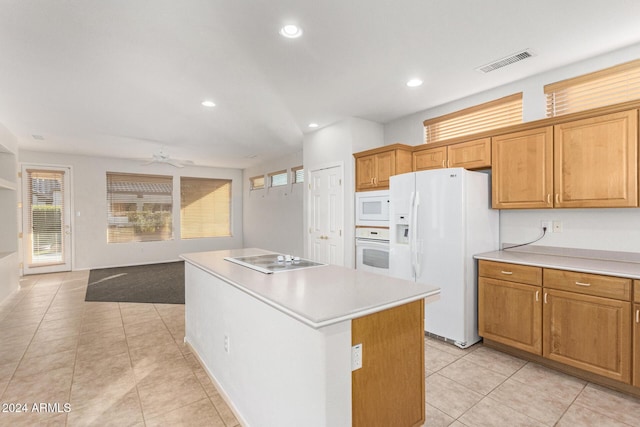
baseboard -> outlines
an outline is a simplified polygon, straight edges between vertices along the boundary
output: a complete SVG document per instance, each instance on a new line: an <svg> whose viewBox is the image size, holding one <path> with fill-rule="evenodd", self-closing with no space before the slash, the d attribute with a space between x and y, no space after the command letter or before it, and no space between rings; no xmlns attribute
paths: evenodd
<svg viewBox="0 0 640 427"><path fill-rule="evenodd" d="M193 347L188 341L186 335L184 339L185 344L189 350L194 356L199 363L203 368L209 378L213 383L220 395L233 413L239 423L243 427L249 427L249 425L246 421L242 416L229 397L225 390L215 377L211 372L207 366L202 360L197 352Z"/></svg>

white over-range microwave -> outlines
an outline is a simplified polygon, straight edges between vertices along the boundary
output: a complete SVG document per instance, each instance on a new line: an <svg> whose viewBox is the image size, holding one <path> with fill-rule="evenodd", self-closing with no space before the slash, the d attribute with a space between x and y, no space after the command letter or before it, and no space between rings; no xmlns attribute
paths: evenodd
<svg viewBox="0 0 640 427"><path fill-rule="evenodd" d="M389 223L389 209L390 199L388 190L381 190L377 191L357 192L355 196L356 213L355 226L379 226L388 227Z"/></svg>

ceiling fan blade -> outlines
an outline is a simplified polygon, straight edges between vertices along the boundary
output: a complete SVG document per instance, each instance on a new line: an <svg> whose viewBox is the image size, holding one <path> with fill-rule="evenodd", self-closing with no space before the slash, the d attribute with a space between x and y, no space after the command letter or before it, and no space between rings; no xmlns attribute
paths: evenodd
<svg viewBox="0 0 640 427"><path fill-rule="evenodd" d="M184 165L176 161L175 161L169 159L164 161L164 163L166 163L175 167L179 168L183 168L184 166Z"/></svg>

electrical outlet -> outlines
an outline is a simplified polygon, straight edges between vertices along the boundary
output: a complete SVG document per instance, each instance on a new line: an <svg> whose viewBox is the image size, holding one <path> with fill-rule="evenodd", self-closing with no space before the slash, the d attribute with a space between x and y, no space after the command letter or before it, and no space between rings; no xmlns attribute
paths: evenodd
<svg viewBox="0 0 640 427"><path fill-rule="evenodd" d="M225 352L229 354L230 352L230 340L228 335L225 335L224 338L224 348Z"/></svg>
<svg viewBox="0 0 640 427"><path fill-rule="evenodd" d="M362 351L363 347L362 343L352 346L352 358L351 363L352 367L352 371L354 371L362 368Z"/></svg>
<svg viewBox="0 0 640 427"><path fill-rule="evenodd" d="M563 230L562 222L558 220L554 220L556 221L553 221L553 232L556 233L561 233Z"/></svg>
<svg viewBox="0 0 640 427"><path fill-rule="evenodd" d="M542 220L541 222L541 226L542 228L546 228L546 231L550 233L553 232L552 229L552 221L550 220Z"/></svg>

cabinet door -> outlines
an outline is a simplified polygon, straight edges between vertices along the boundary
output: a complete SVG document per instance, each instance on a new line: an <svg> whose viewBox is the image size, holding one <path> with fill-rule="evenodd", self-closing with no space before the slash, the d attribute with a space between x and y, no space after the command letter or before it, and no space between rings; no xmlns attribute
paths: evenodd
<svg viewBox="0 0 640 427"><path fill-rule="evenodd" d="M555 361L623 382L630 383L631 365L631 303L617 300L549 289L545 289L543 315L543 356Z"/></svg>
<svg viewBox="0 0 640 427"><path fill-rule="evenodd" d="M481 139L453 145L447 147L448 167L462 167L468 169L478 169L491 167L491 138L484 138Z"/></svg>
<svg viewBox="0 0 640 427"><path fill-rule="evenodd" d="M552 194L553 182L553 127L546 127L504 135L492 138L492 207L499 209L532 208L553 208Z"/></svg>
<svg viewBox="0 0 640 427"><path fill-rule="evenodd" d="M542 320L541 287L533 286L482 277L479 280L478 299L479 335L485 338L526 351L539 355L542 355L542 336L541 332Z"/></svg>
<svg viewBox="0 0 640 427"><path fill-rule="evenodd" d="M417 151L413 153L413 170L417 171L444 168L446 167L447 155L447 146L430 149Z"/></svg>
<svg viewBox="0 0 640 427"><path fill-rule="evenodd" d="M424 301L420 300L414 302L355 319L351 322L352 332L352 345L362 344L362 368L352 371L352 427L383 426L422 426L425 420L424 339Z"/></svg>
<svg viewBox="0 0 640 427"><path fill-rule="evenodd" d="M638 206L637 195L638 176L637 171L637 110L633 110L561 124L554 127L554 189L556 196L555 207L621 207Z"/></svg>
<svg viewBox="0 0 640 427"><path fill-rule="evenodd" d="M389 188L390 183L389 180L390 176L395 175L396 157L395 151L389 151L381 153L375 155L376 161L376 166L374 183L376 188Z"/></svg>
<svg viewBox="0 0 640 427"><path fill-rule="evenodd" d="M376 160L375 155L371 155L362 157L356 159L356 191L360 191L374 188L375 186L374 182L376 166Z"/></svg>
<svg viewBox="0 0 640 427"><path fill-rule="evenodd" d="M633 339L633 370L634 376L633 381L633 385L640 388L640 304L634 304L633 319L634 336Z"/></svg>

